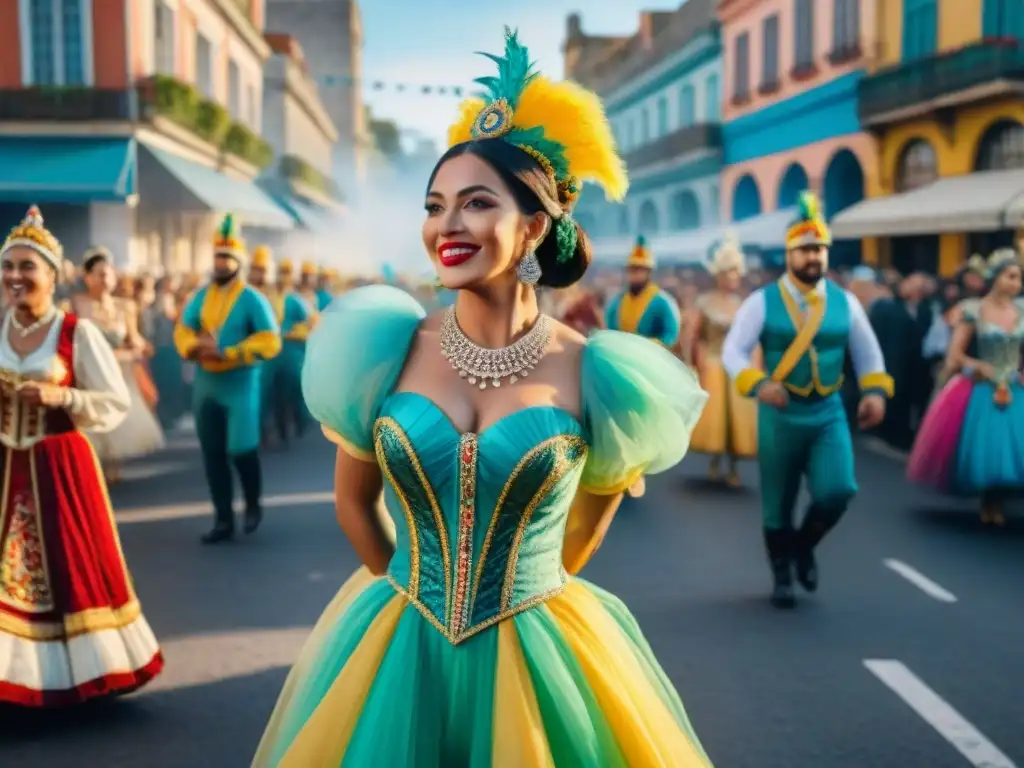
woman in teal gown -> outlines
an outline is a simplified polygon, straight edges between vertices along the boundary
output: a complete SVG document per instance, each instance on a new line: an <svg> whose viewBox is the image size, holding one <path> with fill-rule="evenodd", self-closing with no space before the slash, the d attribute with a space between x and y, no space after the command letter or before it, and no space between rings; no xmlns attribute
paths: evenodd
<svg viewBox="0 0 1024 768"><path fill-rule="evenodd" d="M377 286L354 290L333 303L310 338L302 380L309 408L337 447L335 494L339 521L365 565L343 587L318 621L285 685L252 764L304 768L380 766L384 768L695 767L711 766L675 691L629 612L614 596L576 576L600 543L625 492L641 493L644 475L664 471L681 460L707 397L692 373L669 352L644 338L608 331L585 338L538 312L536 286L565 287L582 277L591 258L588 238L569 215L582 177L600 183L612 198L624 195L627 181L596 98L577 86L532 76L525 50L511 33L489 99L469 102L428 185L423 241L443 285L458 292L454 307L428 316L413 297L393 287ZM495 110L512 130L492 131Z"/></svg>

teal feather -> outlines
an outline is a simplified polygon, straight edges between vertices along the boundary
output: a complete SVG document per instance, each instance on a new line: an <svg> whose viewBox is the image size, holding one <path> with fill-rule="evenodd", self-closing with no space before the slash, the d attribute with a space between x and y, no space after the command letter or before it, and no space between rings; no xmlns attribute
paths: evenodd
<svg viewBox="0 0 1024 768"><path fill-rule="evenodd" d="M638 235L636 242L636 247L641 248L646 247L646 238L642 235Z"/></svg>
<svg viewBox="0 0 1024 768"><path fill-rule="evenodd" d="M219 235L222 240L226 240L234 236L236 231L235 222L233 214L227 214L223 220L219 231Z"/></svg>
<svg viewBox="0 0 1024 768"><path fill-rule="evenodd" d="M486 89L481 96L490 103L503 98L513 110L517 107L520 95L527 85L538 74L533 71L534 64L530 60L528 49L519 42L517 32L505 27L505 54L501 57L484 52L478 52L494 62L498 68L498 76L476 78L475 82Z"/></svg>
<svg viewBox="0 0 1024 768"><path fill-rule="evenodd" d="M820 217L820 208L816 195L810 192L804 192L799 195L798 205L799 219L806 221L814 220Z"/></svg>

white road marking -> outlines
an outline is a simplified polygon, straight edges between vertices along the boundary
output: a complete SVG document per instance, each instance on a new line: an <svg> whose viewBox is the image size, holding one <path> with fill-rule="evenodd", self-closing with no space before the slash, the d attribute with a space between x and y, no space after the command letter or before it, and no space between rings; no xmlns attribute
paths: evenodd
<svg viewBox="0 0 1024 768"><path fill-rule="evenodd" d="M970 764L979 768L1018 768L1014 763L948 703L918 678L901 662L894 660L864 660L864 666L900 698L965 757Z"/></svg>
<svg viewBox="0 0 1024 768"><path fill-rule="evenodd" d="M957 603L957 597L953 594L915 569L899 560L893 559L885 559L884 565L917 587L927 595L938 601L946 603Z"/></svg>
<svg viewBox="0 0 1024 768"><path fill-rule="evenodd" d="M180 519L206 516L212 514L212 504L208 501L147 507L140 507L115 510L115 518L119 525ZM309 493L281 494L263 498L264 509L321 504L333 504L335 496L332 490L327 492ZM236 501L236 510L242 511L241 501Z"/></svg>

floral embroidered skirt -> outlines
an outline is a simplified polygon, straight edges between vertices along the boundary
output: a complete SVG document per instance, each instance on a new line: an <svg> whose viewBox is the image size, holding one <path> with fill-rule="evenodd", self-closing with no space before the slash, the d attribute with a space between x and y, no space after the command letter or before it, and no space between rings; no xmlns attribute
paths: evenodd
<svg viewBox="0 0 1024 768"><path fill-rule="evenodd" d="M4 475L0 509L0 702L33 707L69 705L100 696L129 692L145 684L160 672L164 663L158 644L140 609L124 560L107 492L93 448L82 433L74 431L48 437L28 450L0 449Z"/></svg>

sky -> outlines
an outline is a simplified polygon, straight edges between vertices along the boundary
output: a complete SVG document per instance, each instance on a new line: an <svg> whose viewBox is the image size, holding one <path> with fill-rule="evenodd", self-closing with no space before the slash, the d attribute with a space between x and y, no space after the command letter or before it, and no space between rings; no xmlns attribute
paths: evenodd
<svg viewBox="0 0 1024 768"><path fill-rule="evenodd" d="M489 0L442 0L436 4L418 0L364 0L360 3L364 30L364 97L375 117L391 119L414 136L433 139L442 147L448 125L455 119L458 97L421 94L421 85L474 88L473 78L493 74L494 65L474 51L502 53L504 25L519 29L520 40L530 48L540 71L553 79L561 79L563 74L561 47L564 42L567 16L585 5L579 0L518 0L514 4ZM633 34L637 29L640 10L670 10L681 6L682 0L618 0L614 3L590 3L593 9L582 13L583 32L590 34ZM384 91L374 91L370 86L375 80L390 84ZM405 93L396 93L392 85L400 82L410 86Z"/></svg>

